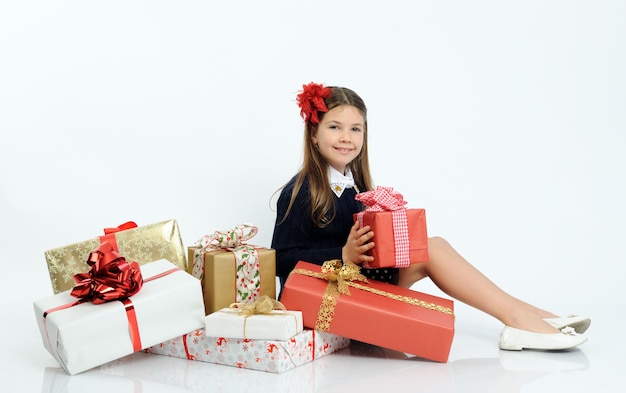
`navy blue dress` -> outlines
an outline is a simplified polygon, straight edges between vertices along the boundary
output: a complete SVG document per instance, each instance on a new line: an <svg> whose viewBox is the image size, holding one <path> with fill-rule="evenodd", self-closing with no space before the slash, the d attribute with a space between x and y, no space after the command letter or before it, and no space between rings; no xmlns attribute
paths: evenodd
<svg viewBox="0 0 626 393"><path fill-rule="evenodd" d="M299 260L321 265L324 261L342 258L342 248L345 244L351 228L354 223L353 214L362 210L362 204L355 199L356 192L355 188L345 189L341 196L335 199L336 214L332 222L323 228L318 227L311 221L310 214L311 209L308 182L306 178L300 189L289 214L286 220L281 222L288 207L296 177L294 176L282 190L277 203L277 216L272 239L271 247L276 250L276 271L282 285ZM362 269L362 273L369 278L377 280L396 284L398 279L398 269Z"/></svg>

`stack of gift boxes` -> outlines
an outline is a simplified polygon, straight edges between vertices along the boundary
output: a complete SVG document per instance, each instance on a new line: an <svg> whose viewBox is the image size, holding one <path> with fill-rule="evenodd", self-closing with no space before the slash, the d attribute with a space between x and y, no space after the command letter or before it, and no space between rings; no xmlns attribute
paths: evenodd
<svg viewBox="0 0 626 393"><path fill-rule="evenodd" d="M364 278L355 264L329 260L322 266L301 261L286 281L280 301L276 300L276 255L273 249L247 244L258 230L252 225L239 225L233 229L204 236L193 246L184 249L177 222L170 220L140 227L131 222L105 230L105 235L45 252L54 295L33 303L44 346L68 374L73 375L107 363L138 351L253 370L281 373L349 346L351 339L441 362L447 361L454 333L453 301ZM376 228L378 253L369 267L393 267L405 260L393 244L394 233L409 233L406 253L413 264L427 261L425 218L423 209L401 209L408 227L398 231L397 212L375 210L370 208L354 218ZM379 238L384 233L389 233L392 244L381 248Z"/></svg>

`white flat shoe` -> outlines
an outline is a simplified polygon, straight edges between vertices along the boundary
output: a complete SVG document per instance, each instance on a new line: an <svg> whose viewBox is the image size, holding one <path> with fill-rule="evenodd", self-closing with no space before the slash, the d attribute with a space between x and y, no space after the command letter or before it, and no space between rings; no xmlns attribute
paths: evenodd
<svg viewBox="0 0 626 393"><path fill-rule="evenodd" d="M535 333L514 328L506 325L501 332L499 345L502 350L521 350L525 349L546 350L561 350L575 347L587 341L586 337L575 332L573 328L569 327L562 328L561 333L547 334Z"/></svg>
<svg viewBox="0 0 626 393"><path fill-rule="evenodd" d="M544 320L554 327L560 330L561 329L568 326L572 327L577 333L581 334L585 332L589 327L591 323L591 319L586 317L575 315L570 315L566 317L544 318Z"/></svg>

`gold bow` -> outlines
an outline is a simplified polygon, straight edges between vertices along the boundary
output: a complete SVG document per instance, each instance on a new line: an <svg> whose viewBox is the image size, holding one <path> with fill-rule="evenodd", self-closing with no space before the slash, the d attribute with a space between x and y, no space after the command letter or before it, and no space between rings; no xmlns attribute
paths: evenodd
<svg viewBox="0 0 626 393"><path fill-rule="evenodd" d="M377 289L358 283L357 281L369 283L366 277L360 273L360 267L352 262L348 261L342 264L342 260L330 260L324 262L320 273L304 269L294 269L292 273L305 275L310 277L314 277L326 280L328 284L323 295L318 314L315 326L315 330L328 332L333 318L335 308L339 294L350 295L348 286L369 292L395 300L451 315L454 316L453 311L449 308L432 303L429 303L415 298L391 293Z"/></svg>
<svg viewBox="0 0 626 393"><path fill-rule="evenodd" d="M278 315L272 311L276 310L283 312L278 314L292 315L296 322L296 328L297 326L297 317L294 315L286 312L286 307L280 302L266 295L264 295L252 303L233 303L228 307L232 310L238 310L238 314L244 316L244 320L243 333L244 339L247 339L246 332L246 322L248 317L261 314L266 315Z"/></svg>
<svg viewBox="0 0 626 393"><path fill-rule="evenodd" d="M247 317L252 315L259 314L272 314L272 310L286 310L285 306L280 302L266 295L264 295L252 303L232 303L229 307L234 310L239 310L239 314Z"/></svg>

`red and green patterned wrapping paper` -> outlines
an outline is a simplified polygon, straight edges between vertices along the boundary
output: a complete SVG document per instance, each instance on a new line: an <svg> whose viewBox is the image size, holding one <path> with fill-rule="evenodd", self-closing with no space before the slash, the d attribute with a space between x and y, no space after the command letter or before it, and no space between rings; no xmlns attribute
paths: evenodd
<svg viewBox="0 0 626 393"><path fill-rule="evenodd" d="M322 270L322 266L300 261L287 279L280 299L287 309L302 311L304 328L313 328L326 331L355 340L414 355L439 362L447 362L454 335L453 301L370 279L368 283L359 283L371 291L348 287L350 294L340 294L334 299L336 303L329 309L327 287L333 284L323 279L296 273L300 270L319 274ZM320 313L322 306L326 304L326 310ZM326 323L318 324L319 320ZM386 294L382 295L372 291Z"/></svg>
<svg viewBox="0 0 626 393"><path fill-rule="evenodd" d="M247 369L276 373L282 373L349 346L350 339L330 333L306 329L290 339L285 341L240 339L233 339L221 337L207 337L203 329L199 329L182 336L148 348L146 352L151 353Z"/></svg>

